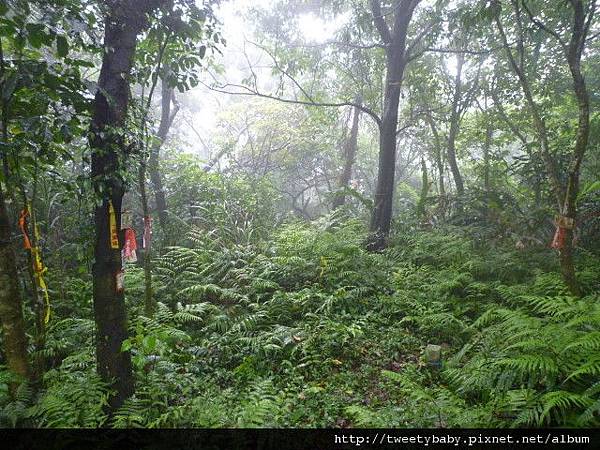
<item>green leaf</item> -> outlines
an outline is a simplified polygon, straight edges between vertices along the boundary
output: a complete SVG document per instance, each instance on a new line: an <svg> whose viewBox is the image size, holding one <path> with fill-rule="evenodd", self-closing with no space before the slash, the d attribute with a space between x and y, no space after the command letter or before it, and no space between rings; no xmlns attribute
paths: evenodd
<svg viewBox="0 0 600 450"><path fill-rule="evenodd" d="M132 344L130 340L129 339L125 339L127 340L124 340L121 347L121 351L124 352L128 351L132 348Z"/></svg>
<svg viewBox="0 0 600 450"><path fill-rule="evenodd" d="M577 200L580 200L587 195L593 192L600 190L600 180L598 181L592 182L586 185L580 192L577 197Z"/></svg>
<svg viewBox="0 0 600 450"><path fill-rule="evenodd" d="M36 48L40 48L43 43L47 43L49 36L45 33L44 29L44 25L40 24L30 24L32 23L26 25L27 33L28 31L27 38L32 47Z"/></svg>
<svg viewBox="0 0 600 450"><path fill-rule="evenodd" d="M143 343L145 350L152 352L156 347L157 340L155 336L152 335L144 336Z"/></svg>
<svg viewBox="0 0 600 450"><path fill-rule="evenodd" d="M17 75L16 73L12 73L10 74L9 74L2 86L2 90L1 94L3 99L7 100L10 98L14 91L16 87L17 83Z"/></svg>
<svg viewBox="0 0 600 450"><path fill-rule="evenodd" d="M66 57L69 51L69 46L67 38L63 35L58 35L56 39L56 43L57 51L58 56L62 58Z"/></svg>

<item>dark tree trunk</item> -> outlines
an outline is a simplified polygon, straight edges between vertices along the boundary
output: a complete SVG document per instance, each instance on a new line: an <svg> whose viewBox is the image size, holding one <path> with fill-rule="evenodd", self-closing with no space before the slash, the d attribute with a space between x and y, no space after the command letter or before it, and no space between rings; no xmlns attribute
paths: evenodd
<svg viewBox="0 0 600 450"><path fill-rule="evenodd" d="M117 277L122 269L121 250L123 239L120 235L118 248L112 248L109 219L109 201L113 205L116 221L116 229L121 230L121 206L125 188L121 172L125 169L124 162L127 156L122 128L125 124L129 100L129 80L135 52L137 36L147 25L147 14L163 3L159 0L129 1L109 2L109 11L105 22L104 53L94 106L91 128L92 165L91 178L98 201L95 211L95 224L96 236L94 253L95 259L93 267L93 292L96 327L96 351L98 372L102 379L111 385L115 392L109 399L109 408L114 411L134 392L134 386L130 352L120 350L123 342L127 337L126 313L123 292L117 288Z"/></svg>
<svg viewBox="0 0 600 450"><path fill-rule="evenodd" d="M360 108L354 107L352 124L349 138L346 141L344 145L344 167L339 179L339 186L340 192L335 196L332 207L335 209L340 207L345 204L346 196L344 191L349 185L352 175L352 168L356 158L358 133L360 112ZM356 104L360 104L362 100L361 101L360 97L354 100Z"/></svg>
<svg viewBox="0 0 600 450"><path fill-rule="evenodd" d="M8 370L28 381L31 376L31 370L28 359L27 345L21 295L18 284L18 274L15 254L12 245L11 225L6 205L4 190L0 181L0 320L2 327L4 349ZM8 128L9 116L8 99L3 96L1 100L1 133L2 143L5 148L8 144L9 138ZM0 38L0 91L4 93L5 73L5 64L2 43ZM2 158L4 175L4 183L8 185L11 176L6 155L3 150L0 154ZM14 391L17 386L11 383L10 390Z"/></svg>
<svg viewBox="0 0 600 450"><path fill-rule="evenodd" d="M456 154L456 139L459 131L460 119L460 104L462 96L462 69L465 58L464 53L457 54L457 70L455 80L454 90L450 123L450 127L448 135L447 156L449 166L453 176L458 196L461 197L464 195L464 183L458 166Z"/></svg>
<svg viewBox="0 0 600 450"><path fill-rule="evenodd" d="M179 109L179 105L175 101L174 92L173 88L169 87L167 82L163 80L162 85L161 114L161 118L155 142L152 146L148 163L150 178L155 196L156 207L158 212L159 222L165 238L168 236L168 225L167 204L160 169L160 150L167 136L174 119ZM176 107L171 111L171 101Z"/></svg>
<svg viewBox="0 0 600 450"><path fill-rule="evenodd" d="M19 290L15 255L12 247L10 221L7 213L3 188L0 184L0 319L2 323L3 339L3 345L9 370L27 380L30 375L30 368L27 353L27 341L23 317L21 295Z"/></svg>
<svg viewBox="0 0 600 450"><path fill-rule="evenodd" d="M393 11L394 23L391 32L382 14L379 0L371 0L372 14L378 31L385 45L386 59L386 82L384 94L384 108L380 125L378 175L373 210L370 227L371 237L367 247L371 250L381 250L386 244L386 240L389 234L391 226L396 158L396 144L399 101L404 71L407 63L406 56L406 41L409 24L418 1L412 0L401 0L393 5Z"/></svg>

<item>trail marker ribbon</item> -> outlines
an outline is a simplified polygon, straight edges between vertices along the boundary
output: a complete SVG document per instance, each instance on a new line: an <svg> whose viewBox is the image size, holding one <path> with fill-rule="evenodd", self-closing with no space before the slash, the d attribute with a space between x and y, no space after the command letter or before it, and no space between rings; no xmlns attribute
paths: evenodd
<svg viewBox="0 0 600 450"><path fill-rule="evenodd" d="M147 250L150 250L151 246L152 232L152 218L149 216L145 216L144 219L144 223L143 244L143 248Z"/></svg>
<svg viewBox="0 0 600 450"><path fill-rule="evenodd" d="M119 241L116 220L115 210L111 199L108 201L109 221L110 243L112 249L119 249Z"/></svg>
<svg viewBox="0 0 600 450"><path fill-rule="evenodd" d="M45 267L41 258L41 251L39 247L40 235L39 228L31 212L31 207L29 204L21 211L18 222L23 235L24 244L24 248L30 251L36 287L42 292L44 303L44 324L48 324L50 317L50 313L51 309L48 288L42 275L49 270ZM28 229L27 217L32 218L32 223L36 246L32 245Z"/></svg>

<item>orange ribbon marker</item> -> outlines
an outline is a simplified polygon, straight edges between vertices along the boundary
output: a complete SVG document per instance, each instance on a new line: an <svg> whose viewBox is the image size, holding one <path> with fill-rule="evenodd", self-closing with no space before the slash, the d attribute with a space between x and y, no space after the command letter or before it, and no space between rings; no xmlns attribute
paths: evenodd
<svg viewBox="0 0 600 450"><path fill-rule="evenodd" d="M556 216L555 221L557 227L550 247L554 249L563 249L565 244L565 239L567 231L573 229L575 225L574 219L566 216Z"/></svg>
<svg viewBox="0 0 600 450"><path fill-rule="evenodd" d="M28 207L25 207L21 212L19 218L18 223L23 235L23 240L24 240L23 244L25 249L31 249L32 247L30 239L28 234L27 227L27 217L30 215Z"/></svg>

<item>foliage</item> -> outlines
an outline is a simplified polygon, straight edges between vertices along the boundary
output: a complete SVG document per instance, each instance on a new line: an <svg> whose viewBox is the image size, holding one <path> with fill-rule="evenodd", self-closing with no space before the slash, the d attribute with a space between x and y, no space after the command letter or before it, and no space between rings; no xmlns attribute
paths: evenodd
<svg viewBox="0 0 600 450"><path fill-rule="evenodd" d="M369 254L360 246L365 233L359 222L339 223L328 217L309 225L294 222L281 228L267 245L251 246L241 243L226 247L203 245L172 248L157 261L161 278L160 297L167 299L153 318L138 316L131 319L131 335L122 348L132 352L139 388L110 420L101 412L107 393L93 373L91 341L81 327L89 327L89 321L68 318L53 325L45 358L54 361L44 380L48 387L35 400L25 391L11 402L3 401L3 420L7 423L34 423L40 426L97 426L108 421L115 427L337 426L344 421L355 426L593 426L598 424L598 357L600 312L597 294L580 299L570 298L557 274L534 269L536 259L498 245L496 258L489 258L490 244L477 242L477 228L465 234L464 229L398 234L393 246L382 254ZM445 350L442 370L428 367L421 356L426 343L440 343ZM597 287L598 269L581 278L590 280L589 293ZM531 268L522 273L515 269L527 262Z"/></svg>

